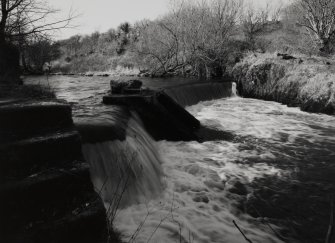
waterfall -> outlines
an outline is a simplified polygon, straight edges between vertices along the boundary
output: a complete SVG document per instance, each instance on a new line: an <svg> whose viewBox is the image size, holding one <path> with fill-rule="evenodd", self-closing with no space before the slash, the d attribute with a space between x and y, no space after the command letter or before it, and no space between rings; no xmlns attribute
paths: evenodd
<svg viewBox="0 0 335 243"><path fill-rule="evenodd" d="M85 160L89 162L91 171L91 176L95 189L100 195L104 202L106 207L111 207L116 209L124 207L134 203L139 203L158 196L162 191L163 184L161 180L162 174L161 161L153 140L145 131L140 120L135 113L131 113L128 122L124 124L125 128L120 127L119 129L124 129L125 135L123 140L118 139L107 141L99 141L95 143L91 142L82 145L83 153Z"/></svg>
<svg viewBox="0 0 335 243"><path fill-rule="evenodd" d="M193 105L198 103L202 101L217 99L229 97L236 96L236 84L232 82L208 82L204 83L197 83L181 85L165 89L165 93L175 100L179 104L184 107Z"/></svg>

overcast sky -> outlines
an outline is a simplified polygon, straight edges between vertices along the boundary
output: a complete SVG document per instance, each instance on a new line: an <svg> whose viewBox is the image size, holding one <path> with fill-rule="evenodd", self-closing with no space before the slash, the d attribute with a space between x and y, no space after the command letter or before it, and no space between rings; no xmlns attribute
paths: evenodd
<svg viewBox="0 0 335 243"><path fill-rule="evenodd" d="M169 0L48 0L51 6L61 10L61 15L68 13L71 8L81 15L73 22L77 27L75 28L62 30L61 32L57 32L55 38L60 39L64 39L76 34L89 34L95 31L104 32L111 28L116 28L121 23L127 21L132 23L145 18L150 19L154 19L167 12L168 8ZM265 2L271 0L248 0L256 4L264 4ZM272 2L286 2L290 0L272 0Z"/></svg>

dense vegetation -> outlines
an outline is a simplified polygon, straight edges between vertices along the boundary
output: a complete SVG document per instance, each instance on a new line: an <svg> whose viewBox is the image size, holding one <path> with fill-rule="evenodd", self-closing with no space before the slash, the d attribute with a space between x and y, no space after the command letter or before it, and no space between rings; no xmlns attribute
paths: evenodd
<svg viewBox="0 0 335 243"><path fill-rule="evenodd" d="M21 28L26 25L23 18L30 19L35 5L30 6L29 11L21 10L17 5L17 11L21 16L7 22L7 30L4 30L7 42L16 46L19 51L21 68L25 71L41 73L50 66L44 63L51 63L51 72L72 73L103 72L123 72L140 73L151 76L163 76L174 75L195 76L208 78L228 76L234 65L242 59L248 51L259 52L276 52L294 54L319 55L331 56L335 50L334 46L335 28L335 0L295 0L289 5L279 5L269 4L262 8L253 6L249 0L226 0L200 1L176 0L171 2L171 6L167 14L155 20L142 20L132 24L125 22L115 29L111 29L104 33L95 32L85 36L77 35L65 40L55 42L44 32L49 25L38 28ZM31 3L27 0L16 0L14 4ZM59 22L67 24L70 18ZM46 14L54 13L49 7ZM57 27L57 23L50 23L53 28Z"/></svg>
<svg viewBox="0 0 335 243"><path fill-rule="evenodd" d="M56 58L57 48L55 49L53 44L50 43L50 35L53 31L68 27L73 16L70 12L68 17L63 19L56 19L52 17L59 11L51 8L45 0L0 0L0 84L20 84L20 63L27 70L40 70L45 61Z"/></svg>
<svg viewBox="0 0 335 243"><path fill-rule="evenodd" d="M312 112L320 112L330 114L335 114L335 61L322 57L309 57L302 55L294 58L290 56L281 56L267 53L263 54L257 53L252 53L235 66L232 72L234 79L238 84L239 93L245 97L256 98L280 102L292 106L299 106L302 110Z"/></svg>
<svg viewBox="0 0 335 243"><path fill-rule="evenodd" d="M113 72L118 69L125 70L136 70L152 76L181 75L204 77L219 77L227 75L235 64L249 51L263 52L277 52L293 54L322 55L331 55L334 51L334 0L328 0L315 1L309 0L297 0L287 6L268 5L262 8L258 8L241 0L187 1L179 0L172 3L169 12L165 15L153 21L143 20L132 25L128 23L123 23L116 29L111 29L104 33L95 32L88 36L76 36L48 45L38 43L44 51L40 52L43 57L32 59L28 54L25 61L41 71L41 65L35 60L52 61L52 72L74 73L97 72ZM53 54L47 54L49 49Z"/></svg>

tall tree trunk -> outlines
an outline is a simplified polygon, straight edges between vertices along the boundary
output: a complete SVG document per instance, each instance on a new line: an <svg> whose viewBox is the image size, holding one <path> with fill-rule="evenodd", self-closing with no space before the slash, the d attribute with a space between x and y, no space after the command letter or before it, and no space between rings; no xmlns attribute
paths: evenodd
<svg viewBox="0 0 335 243"><path fill-rule="evenodd" d="M20 79L20 62L19 64L20 57L18 49L14 45L7 43L6 36L6 25L9 12L8 13L7 6L7 1L1 0L1 9L0 32L0 85L15 85L23 83Z"/></svg>
<svg viewBox="0 0 335 243"><path fill-rule="evenodd" d="M332 38L330 37L326 39L324 39L320 42L322 42L322 47L320 48L320 52L325 55L328 55L333 53L334 52L334 48Z"/></svg>
<svg viewBox="0 0 335 243"><path fill-rule="evenodd" d="M6 43L0 43L0 86L1 84L10 85L17 85L23 83L20 79L20 68L19 59L20 57L19 52L16 47L10 44Z"/></svg>

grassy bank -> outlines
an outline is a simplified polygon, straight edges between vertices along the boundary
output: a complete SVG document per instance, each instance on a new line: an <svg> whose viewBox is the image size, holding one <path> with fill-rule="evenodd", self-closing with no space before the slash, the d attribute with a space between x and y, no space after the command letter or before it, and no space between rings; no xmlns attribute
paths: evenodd
<svg viewBox="0 0 335 243"><path fill-rule="evenodd" d="M267 54L251 53L233 68L232 75L238 85L239 94L244 97L256 98L280 102L287 105L300 107L302 111L318 112L330 114L335 114L335 60L318 57L310 57L302 56L288 57L284 58L275 54Z"/></svg>

